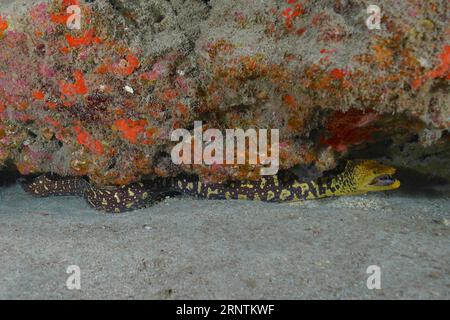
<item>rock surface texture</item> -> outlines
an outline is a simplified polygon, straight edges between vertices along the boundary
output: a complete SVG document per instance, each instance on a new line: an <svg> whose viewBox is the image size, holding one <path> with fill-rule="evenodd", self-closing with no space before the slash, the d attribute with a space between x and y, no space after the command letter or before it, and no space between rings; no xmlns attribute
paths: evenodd
<svg viewBox="0 0 450 320"><path fill-rule="evenodd" d="M284 169L300 166L320 172L334 168L339 159L355 157L381 158L386 162L450 179L450 103L449 99L450 55L448 1L377 1L381 11L380 30L367 27L369 1L361 0L236 0L230 1L170 0L100 0L94 1L60 0L30 3L26 11L15 15L10 12L0 13L0 166L11 165L24 175L51 171L63 175L85 175L99 185L128 184L149 175L170 176L185 171L212 180L258 178L260 165L227 166L217 165L174 166L169 155L175 143L170 140L170 133L177 128L192 129L194 121L203 121L204 128L280 129L280 166ZM81 7L81 30L67 28L67 7L74 5Z"/></svg>

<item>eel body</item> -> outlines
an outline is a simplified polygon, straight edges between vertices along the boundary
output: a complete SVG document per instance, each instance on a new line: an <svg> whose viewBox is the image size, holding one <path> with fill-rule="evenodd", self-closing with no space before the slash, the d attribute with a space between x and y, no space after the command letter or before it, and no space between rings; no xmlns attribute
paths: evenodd
<svg viewBox="0 0 450 320"><path fill-rule="evenodd" d="M106 212L118 213L143 208L152 204L168 191L176 192L201 198L217 200L226 199L257 200L272 202L285 202L318 199L326 197L362 194L369 192L397 189L401 183L394 178L395 168L385 166L372 160L348 161L343 171L339 174L304 182L292 177L287 179L277 176L262 177L255 181L235 181L219 183L204 183L193 177L171 178L158 178L148 184L138 183L117 187L97 187L81 177L61 177L57 178L47 175L40 176L31 182L23 184L25 190L35 196L46 197L55 195L64 196L72 195L84 197L93 208Z"/></svg>
<svg viewBox="0 0 450 320"><path fill-rule="evenodd" d="M259 200L269 202L287 202L318 199L328 197L363 194L368 192L389 190L398 188L401 182L392 177L395 173L395 168L385 166L371 160L365 160L356 162L348 161L343 172L333 176L323 177L306 182L292 177L285 179L276 175L272 176L263 177L255 181L235 181L223 183L202 183L201 181L190 179L178 179L174 188L182 193L202 198L218 200L227 199L254 200Z"/></svg>
<svg viewBox="0 0 450 320"><path fill-rule="evenodd" d="M61 196L77 196L84 197L87 202L94 208L105 212L116 213L130 211L143 208L148 206L153 202L156 197L151 190L145 187L143 183L134 183L129 185L117 187L99 187L89 183L83 177L58 177L45 174L38 177L30 183L22 183L24 190L33 195L38 197Z"/></svg>

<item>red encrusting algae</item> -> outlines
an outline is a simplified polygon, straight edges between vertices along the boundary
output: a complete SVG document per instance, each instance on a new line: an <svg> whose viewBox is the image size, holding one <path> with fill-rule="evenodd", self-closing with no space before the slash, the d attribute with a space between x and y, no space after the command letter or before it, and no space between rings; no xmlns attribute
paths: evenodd
<svg viewBox="0 0 450 320"><path fill-rule="evenodd" d="M32 94L33 96L36 100L43 100L45 98L45 94L41 91L37 90L35 92L34 90Z"/></svg>
<svg viewBox="0 0 450 320"><path fill-rule="evenodd" d="M7 19L2 18L1 14L0 16L0 37L2 37L4 33L8 28L9 26L6 20Z"/></svg>
<svg viewBox="0 0 450 320"><path fill-rule="evenodd" d="M75 79L75 83L68 83L62 79L59 84L60 90L60 92L64 95L68 96L79 95L84 95L88 93L88 89L86 86L83 74L80 70L76 70L73 74L73 75Z"/></svg>
<svg viewBox="0 0 450 320"><path fill-rule="evenodd" d="M76 126L73 128L76 134L76 140L79 144L84 146L88 148L89 151L97 155L102 155L104 152L104 148L101 142L100 141L93 138L92 135L79 126Z"/></svg>
<svg viewBox="0 0 450 320"><path fill-rule="evenodd" d="M379 129L369 125L380 117L372 110L368 110L365 112L354 109L352 109L347 112L336 111L331 115L327 124L326 128L330 136L328 137L321 137L321 143L323 144L330 145L336 152L346 152L351 145L357 145L371 140L371 134Z"/></svg>
<svg viewBox="0 0 450 320"><path fill-rule="evenodd" d="M114 123L115 128L121 132L123 138L134 144L138 143L138 135L144 132L147 125L147 121L145 120L118 119Z"/></svg>
<svg viewBox="0 0 450 320"><path fill-rule="evenodd" d="M56 24L61 24L65 25L71 15L72 14L68 13L66 9L70 6L71 6L75 5L80 6L80 4L78 0L62 0L60 7L60 11L56 13L51 13L50 16L50 21Z"/></svg>
<svg viewBox="0 0 450 320"><path fill-rule="evenodd" d="M450 81L450 45L445 45L442 50L442 52L438 55L439 59L439 63L437 67L432 70L428 71L423 77L419 77L414 79L411 84L411 87L416 90L421 87L423 83L427 81L428 79L443 78Z"/></svg>
<svg viewBox="0 0 450 320"><path fill-rule="evenodd" d="M86 31L82 37L77 38L72 36L73 35L67 34L65 36L69 47L74 47L87 46L97 43L95 44L101 43L101 39L99 37L95 37L95 33L93 29L89 29L91 30Z"/></svg>

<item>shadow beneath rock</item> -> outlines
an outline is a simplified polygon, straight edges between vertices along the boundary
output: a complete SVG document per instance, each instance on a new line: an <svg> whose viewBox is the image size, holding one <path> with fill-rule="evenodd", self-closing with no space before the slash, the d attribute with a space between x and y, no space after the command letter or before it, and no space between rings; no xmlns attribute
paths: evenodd
<svg viewBox="0 0 450 320"><path fill-rule="evenodd" d="M12 167L7 166L7 167L1 169L0 172L0 187L10 186L11 185L15 184L20 175L16 170L11 168Z"/></svg>
<svg viewBox="0 0 450 320"><path fill-rule="evenodd" d="M400 196L404 195L409 197L413 196L417 197L430 198L441 198L450 196L450 182L443 178L439 177L428 176L409 169L403 168L399 168L397 172L396 176L401 182L401 188L395 191L396 195Z"/></svg>

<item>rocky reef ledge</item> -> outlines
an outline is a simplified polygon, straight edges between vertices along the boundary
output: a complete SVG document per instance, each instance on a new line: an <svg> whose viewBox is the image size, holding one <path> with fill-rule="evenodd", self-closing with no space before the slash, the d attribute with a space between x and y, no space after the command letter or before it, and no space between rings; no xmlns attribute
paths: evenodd
<svg viewBox="0 0 450 320"><path fill-rule="evenodd" d="M207 0L99 0L93 1L58 0L45 2L30 1L25 13L0 12L0 167L9 164L24 175L50 171L63 175L84 175L98 184L127 184L149 175L170 176L182 172L193 173L210 180L257 178L261 165L174 165L169 157L174 144L169 135L176 128L192 129L195 121L202 121L204 128L279 129L280 168L285 169L298 166L318 173L334 168L340 159L356 157L377 158L387 163L450 179L450 109L449 92L450 50L447 1L377 1L380 11L379 29L368 25L377 22L367 10L372 2L363 0L237 0L231 1ZM69 29L66 22L71 15L66 12L69 6L80 7L81 29Z"/></svg>

